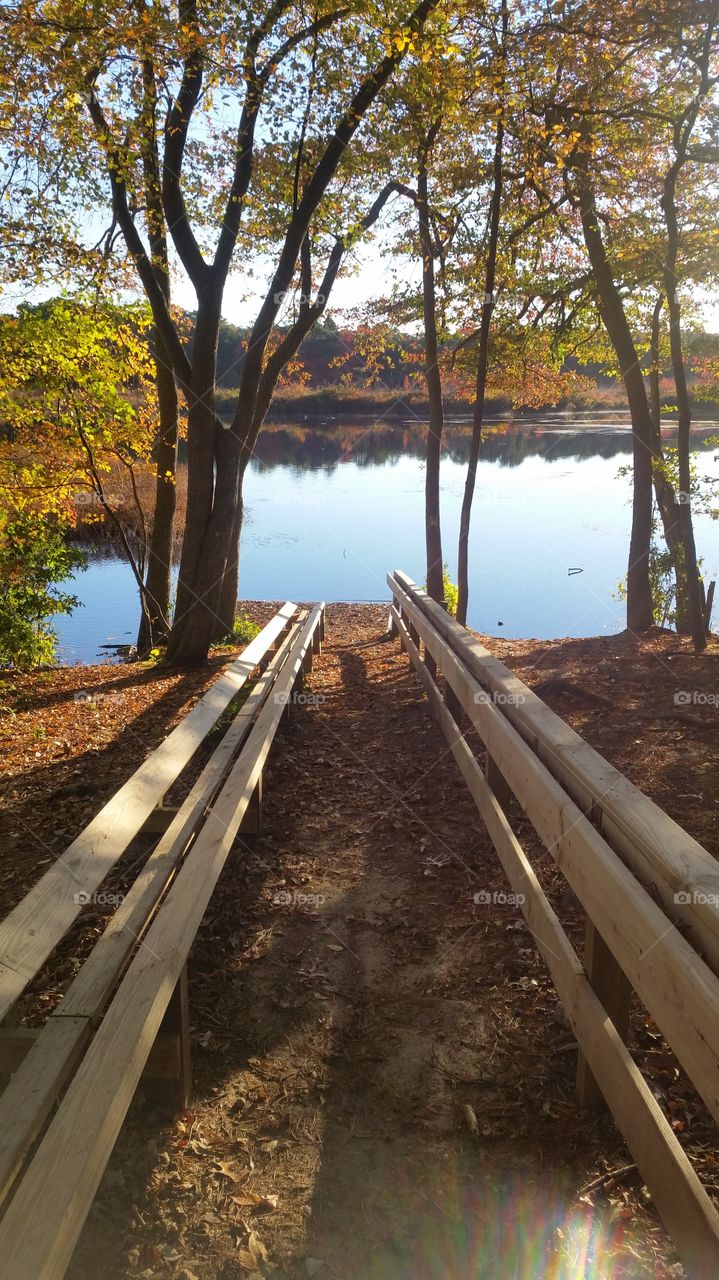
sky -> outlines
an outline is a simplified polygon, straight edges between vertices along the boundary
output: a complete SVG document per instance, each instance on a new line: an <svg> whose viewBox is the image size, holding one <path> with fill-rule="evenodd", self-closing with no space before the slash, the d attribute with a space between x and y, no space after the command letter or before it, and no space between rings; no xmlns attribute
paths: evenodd
<svg viewBox="0 0 719 1280"><path fill-rule="evenodd" d="M355 249L351 261L340 275L333 288L327 310L341 323L344 318L351 325L351 314L355 309L365 307L374 299L390 296L396 280L418 289L421 283L421 270L418 260L403 256L393 261L384 251L381 231L373 240ZM252 324L271 278L273 264L269 258L258 257L253 262L250 276L236 272L227 281L222 309L224 318L231 323L241 326ZM0 311L13 311L23 301L37 302L61 292L55 284L46 289L29 291L8 286L0 288ZM719 333L719 295L703 290L695 295L700 320L707 332ZM173 301L188 310L195 310L197 305L193 287L183 274L177 273L173 283Z"/></svg>
<svg viewBox="0 0 719 1280"><path fill-rule="evenodd" d="M399 266L393 268L388 258L383 257L374 243L355 255L356 270L339 278L334 286L327 309L338 319L366 305L376 298L390 295L396 279L401 278L402 282L419 288L421 280L421 271L418 261L410 261L404 256ZM265 273L257 263L255 285L238 276L229 279L225 292L223 315L230 322L241 326L251 324L254 320L271 272L270 263ZM695 295L701 321L706 332L719 333L719 296L704 290ZM174 301L189 310L196 309L196 299L191 285L187 282L177 282L174 289Z"/></svg>

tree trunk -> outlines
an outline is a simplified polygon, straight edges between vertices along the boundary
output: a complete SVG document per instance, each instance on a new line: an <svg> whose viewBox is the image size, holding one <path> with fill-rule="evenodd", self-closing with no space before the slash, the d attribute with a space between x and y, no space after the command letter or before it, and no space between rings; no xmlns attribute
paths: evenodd
<svg viewBox="0 0 719 1280"><path fill-rule="evenodd" d="M171 574L175 509L178 429L178 400L177 389L166 344L155 325L153 345L159 416L159 436L156 449L157 472L154 516L149 548L145 583L147 591L142 610L137 642L138 653L143 656L158 642L167 638L170 608ZM147 214L152 266L158 287L166 303L170 303L170 279L166 228L163 208L157 134L157 85L153 60L147 55L142 62L144 101L140 120L141 150L146 192Z"/></svg>
<svg viewBox="0 0 719 1280"><path fill-rule="evenodd" d="M429 425L426 456L425 501L426 571L427 593L436 601L444 603L443 564L440 513L440 477L441 443L444 423L442 383L440 371L436 308L435 253L429 210L427 158L439 130L438 123L431 128L423 142L419 155L417 186L417 204L420 249L422 257L422 279L425 372L429 403Z"/></svg>
<svg viewBox="0 0 719 1280"><path fill-rule="evenodd" d="M157 474L154 517L148 552L146 583L148 598L148 609L142 613L137 642L138 653L143 657L156 643L166 639L165 621L169 620L174 521L176 505L176 471L178 428L178 397L174 377L161 340L155 333L155 363L160 427L156 455Z"/></svg>
<svg viewBox="0 0 719 1280"><path fill-rule="evenodd" d="M691 457L690 448L691 412L682 349L680 304L675 296L669 298L670 340L674 378L676 387L678 412L678 435L679 491L677 498L684 556L684 566L690 627L695 650L699 652L705 649L707 641L704 617L704 605L694 535L691 505Z"/></svg>
<svg viewBox="0 0 719 1280"><path fill-rule="evenodd" d="M673 486L667 478L662 464L653 467L655 498L662 523L666 544L671 556L675 580L675 610L677 631L682 634L689 632L689 623L683 543L679 515L679 508ZM660 294L653 311L651 330L649 383L654 452L663 465L664 457L661 436L660 369L660 320L664 299Z"/></svg>
<svg viewBox="0 0 719 1280"><path fill-rule="evenodd" d="M654 614L649 569L652 528L652 504L653 482L652 469L654 430L640 363L622 302L607 255L599 223L593 190L586 169L581 169L578 174L580 212L585 242L597 287L602 318L617 356L629 403L633 441L633 489L632 520L627 578L627 626L630 631L641 632L652 627Z"/></svg>
<svg viewBox="0 0 719 1280"><path fill-rule="evenodd" d="M681 308L677 293L677 264L679 244L679 231L675 198L676 181L682 161L682 153L678 151L677 159L666 174L662 201L667 229L667 251L664 276L669 316L670 351L677 398L678 419L679 513L684 559L689 618L695 651L700 652L706 648L707 640L701 579L698 567L691 506L691 411L682 346Z"/></svg>
<svg viewBox="0 0 719 1280"><path fill-rule="evenodd" d="M493 185L490 209L488 247L485 274L485 292L481 312L473 416L473 429L461 510L458 543L458 590L457 621L466 627L469 595L468 572L468 553L471 516L481 444L488 364L489 344L494 297L503 183L504 111L497 116L493 164ZM502 48L505 48L508 26L508 4L503 0L502 9Z"/></svg>
<svg viewBox="0 0 719 1280"><path fill-rule="evenodd" d="M219 306L201 306L198 310L193 351L191 397L188 413L188 476L187 507L178 582L176 608L167 652L168 660L183 665L195 665L204 661L218 622L217 604L227 556L219 552L218 526L226 519L226 496L229 477L215 470L220 428L216 426L215 403L215 387ZM218 508L218 495L221 488L225 499L222 513Z"/></svg>
<svg viewBox="0 0 719 1280"><path fill-rule="evenodd" d="M243 512L243 503L241 495L237 503L232 530L230 536L226 563L218 600L218 620L214 640L219 642L232 633L239 593L239 544L242 526Z"/></svg>

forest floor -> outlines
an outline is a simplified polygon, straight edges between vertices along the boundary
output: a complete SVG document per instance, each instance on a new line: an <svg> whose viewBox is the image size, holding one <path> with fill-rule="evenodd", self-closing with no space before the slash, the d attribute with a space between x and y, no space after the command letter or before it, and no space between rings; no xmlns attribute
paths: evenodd
<svg viewBox="0 0 719 1280"><path fill-rule="evenodd" d="M254 1275L329 1280L612 1280L683 1275L621 1137L607 1115L579 1112L575 1095L576 1047L551 982L516 906L475 902L475 894L507 893L508 884L400 644L386 639L386 608L330 604L326 644L306 687L315 696L284 721L266 770L263 833L237 844L225 868L190 956L194 1081L192 1109L180 1115L160 1110L138 1091L68 1273L73 1280L125 1277L234 1280ZM218 654L209 668L183 676L145 665L71 668L0 680L0 731L4 753L0 914L11 907L217 674L230 654ZM570 685L544 689L548 703L715 854L719 761L717 652L697 659L677 636L656 632L640 645L627 636L550 642L490 640L492 650L532 686L557 673ZM715 1129L649 1018L636 1008L630 1046L708 1188L719 1193ZM58 999L104 922L84 915L27 996L25 1015L33 1023ZM517 824L550 898L573 940L581 946L583 915L554 866ZM114 875L120 887L136 869L137 851ZM264 622L272 607L247 607ZM95 692L94 703L75 699L79 690Z"/></svg>

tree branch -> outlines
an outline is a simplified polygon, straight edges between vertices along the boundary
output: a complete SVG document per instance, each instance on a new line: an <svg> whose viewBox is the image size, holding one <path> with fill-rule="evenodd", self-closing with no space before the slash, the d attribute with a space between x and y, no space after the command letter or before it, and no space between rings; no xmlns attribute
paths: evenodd
<svg viewBox="0 0 719 1280"><path fill-rule="evenodd" d="M262 373L252 428L252 436L248 444L250 452L269 407L276 384L282 370L297 352L302 342L324 311L345 254L377 220L391 195L397 193L401 184L391 180L383 188L366 214L348 237L337 237L331 251L315 302L301 309L297 320L267 361Z"/></svg>
<svg viewBox="0 0 719 1280"><path fill-rule="evenodd" d="M179 0L178 21L180 28L188 28L192 45L184 63L181 84L166 121L162 179L164 208L167 223L180 259L198 293L206 286L210 269L202 255L190 224L181 187L181 174L190 123L201 92L203 75L203 54L198 20L196 0Z"/></svg>

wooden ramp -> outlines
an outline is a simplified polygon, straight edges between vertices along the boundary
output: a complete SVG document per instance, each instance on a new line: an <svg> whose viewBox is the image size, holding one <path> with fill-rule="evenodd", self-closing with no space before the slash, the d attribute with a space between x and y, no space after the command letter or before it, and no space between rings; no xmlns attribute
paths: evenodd
<svg viewBox="0 0 719 1280"><path fill-rule="evenodd" d="M719 1120L719 875L715 859L604 759L403 573L389 575L391 628L407 652L554 983L580 1050L577 1083L580 1106L610 1108L692 1280L712 1280L719 1275L719 1214L626 1045L631 997L636 992L714 1118ZM0 1071L12 1076L0 1099L0 1280L58 1280L63 1276L141 1077L161 1075L182 1105L190 1089L186 958L238 832L257 829L263 769L284 710L322 643L324 606L304 612L289 602L0 926L0 1008L8 1014L80 911L76 892L98 886L140 829L156 829L160 839L58 1007L39 1031L6 1025L0 1029ZM586 939L581 957L564 930L515 831L518 817L527 818L586 912ZM178 810L168 809L162 799L241 689L248 694Z"/></svg>
<svg viewBox="0 0 719 1280"><path fill-rule="evenodd" d="M595 1106L603 1097L613 1114L690 1276L699 1280L719 1276L719 1215L625 1044L632 990L640 997L716 1121L719 1114L719 866L705 850L595 751L471 635L399 570L387 576L393 599L389 627L404 645L468 787L553 980L581 1050L578 1081L580 1103ZM565 876L587 914L587 933L582 962L571 944L510 824L512 796ZM483 746L480 763L475 734Z"/></svg>

